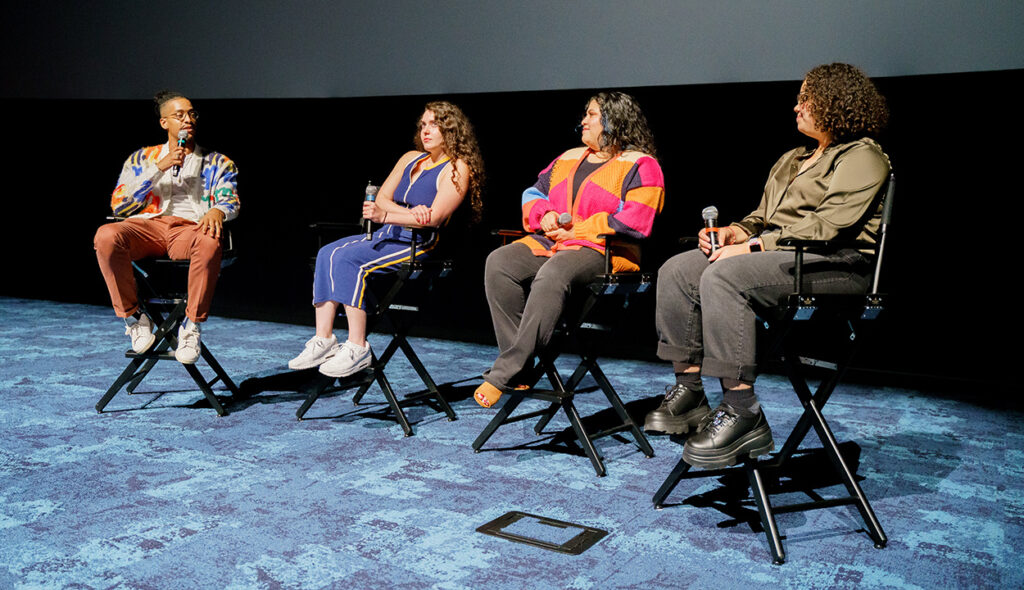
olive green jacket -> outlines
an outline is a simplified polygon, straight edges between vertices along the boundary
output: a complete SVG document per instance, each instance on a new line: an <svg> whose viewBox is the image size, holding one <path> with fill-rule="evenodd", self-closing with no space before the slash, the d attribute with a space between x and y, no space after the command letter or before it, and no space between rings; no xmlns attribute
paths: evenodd
<svg viewBox="0 0 1024 590"><path fill-rule="evenodd" d="M815 163L801 173L800 166L814 151L802 146L783 155L772 168L759 206L742 220L733 224L745 230L751 237L759 236L765 250L781 249L777 242L784 237L821 240L850 239L875 243L880 226L881 202L874 197L887 178L890 168L889 160L876 142L867 137L847 143L829 146Z"/></svg>

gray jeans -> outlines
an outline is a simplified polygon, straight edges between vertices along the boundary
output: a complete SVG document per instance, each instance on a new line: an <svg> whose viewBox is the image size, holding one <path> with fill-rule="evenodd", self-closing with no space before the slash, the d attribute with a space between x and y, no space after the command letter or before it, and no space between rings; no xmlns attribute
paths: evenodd
<svg viewBox="0 0 1024 590"><path fill-rule="evenodd" d="M525 244L513 243L494 250L487 258L485 269L485 289L500 354L491 368L484 373L485 380L499 388L506 388L516 385L509 381L532 360L535 353L549 342L562 312L563 306L572 289L587 285L598 274L604 271L604 259L602 254L589 248L556 252L552 257L535 256Z"/></svg>
<svg viewBox="0 0 1024 590"><path fill-rule="evenodd" d="M670 258L659 270L657 285L656 326L659 334L658 357L670 361L700 364L704 376L738 379L753 382L756 377L756 338L755 309L774 306L793 291L794 253L787 251L771 251L740 255L710 263L701 250L692 250ZM812 293L865 293L869 282L870 264L864 256L853 250L827 256L804 254L804 289Z"/></svg>

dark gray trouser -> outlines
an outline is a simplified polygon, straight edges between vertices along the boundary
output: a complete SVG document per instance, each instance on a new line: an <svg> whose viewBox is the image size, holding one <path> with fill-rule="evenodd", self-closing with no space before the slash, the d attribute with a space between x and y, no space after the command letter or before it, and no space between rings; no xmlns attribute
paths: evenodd
<svg viewBox="0 0 1024 590"><path fill-rule="evenodd" d="M589 248L556 252L552 257L535 256L526 244L512 243L494 250L487 258L485 269L485 289L500 354L491 368L484 373L485 380L499 388L515 386L509 381L531 361L536 351L549 342L562 312L563 306L571 290L587 284L598 274L604 271L604 259L602 254Z"/></svg>
<svg viewBox="0 0 1024 590"><path fill-rule="evenodd" d="M659 270L657 285L656 325L659 335L658 356L665 360L698 364L704 376L738 379L753 382L756 377L756 338L755 309L775 305L794 290L793 267L795 254L785 251L772 251L740 255L711 263L699 249L673 256ZM869 282L870 264L864 256L853 250L828 256L804 254L804 290L814 293L865 293Z"/></svg>

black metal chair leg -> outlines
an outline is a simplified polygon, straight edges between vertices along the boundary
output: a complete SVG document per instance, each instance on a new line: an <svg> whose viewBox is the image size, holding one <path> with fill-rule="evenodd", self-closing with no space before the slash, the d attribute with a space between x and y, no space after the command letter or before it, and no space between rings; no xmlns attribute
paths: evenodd
<svg viewBox="0 0 1024 590"><path fill-rule="evenodd" d="M655 508L661 510L664 506L664 502L684 476L690 471L691 465L681 458L669 475L664 481L652 498L653 503Z"/></svg>
<svg viewBox="0 0 1024 590"><path fill-rule="evenodd" d="M155 366L158 360L157 358L150 358L146 359L140 358L140 362L144 361L143 365L127 383L125 390L129 395L134 394L136 389L142 381ZM157 355L160 351L154 351Z"/></svg>
<svg viewBox="0 0 1024 590"><path fill-rule="evenodd" d="M544 429L550 421L555 416L562 405L561 402L552 402L547 410L545 410L540 420L534 425L534 432L538 435L542 433Z"/></svg>
<svg viewBox="0 0 1024 590"><path fill-rule="evenodd" d="M324 391L334 383L336 379L318 374L312 386L309 390L306 398L296 413L297 420L301 421L308 410Z"/></svg>
<svg viewBox="0 0 1024 590"><path fill-rule="evenodd" d="M887 544L887 538L866 497L851 471L842 456L835 437L814 401L810 400L808 405L813 414L813 424L828 456L829 456L840 475L850 495L858 509L867 528L876 546L880 548Z"/></svg>
<svg viewBox="0 0 1024 590"><path fill-rule="evenodd" d="M567 398L562 405L581 445L583 446L585 452L590 459L595 470L598 476L602 477L606 475L606 470L602 460L593 444L592 440L583 425L578 411L570 398Z"/></svg>
<svg viewBox="0 0 1024 590"><path fill-rule="evenodd" d="M111 401L125 384L131 382L135 376L135 372L144 360L140 358L136 358L131 361L121 374L108 389L95 406L96 411L102 413L107 404Z"/></svg>
<svg viewBox="0 0 1024 590"><path fill-rule="evenodd" d="M201 356L215 373L216 378L208 382L210 386L219 379L226 386L233 396L240 396L240 392L238 388L204 343L200 342L201 350Z"/></svg>
<svg viewBox="0 0 1024 590"><path fill-rule="evenodd" d="M371 349L371 367L369 373L369 377L363 381L352 400L353 405L359 405L363 397L368 391L375 381L375 377L378 372L383 370L383 366L387 361L382 362Z"/></svg>
<svg viewBox="0 0 1024 590"><path fill-rule="evenodd" d="M202 374L194 364L187 364L183 365L186 370L200 388L206 398L219 416L224 416L226 412Z"/></svg>
<svg viewBox="0 0 1024 590"><path fill-rule="evenodd" d="M400 346L401 349L432 397L436 398L439 404L448 417L449 422L457 419L457 415L442 395L436 384L414 350L403 336Z"/></svg>
<svg viewBox="0 0 1024 590"><path fill-rule="evenodd" d="M394 413L397 420L401 426L406 437L413 436L413 430L406 417L401 407L393 389L383 372L375 372L375 377Z"/></svg>
<svg viewBox="0 0 1024 590"><path fill-rule="evenodd" d="M524 395L511 394L503 406L499 408L496 414L473 442L472 447L475 452L479 452L481 448L493 434L509 417L524 399Z"/></svg>
<svg viewBox="0 0 1024 590"><path fill-rule="evenodd" d="M647 457L653 457L654 453L653 449L646 437L629 414L624 405L621 399L595 360L591 359L588 364L590 364L590 372L597 382L604 393L610 404L618 415L620 419L629 429L638 446Z"/></svg>
<svg viewBox="0 0 1024 590"><path fill-rule="evenodd" d="M785 552L783 548L780 535L771 505L769 496L765 487L761 473L757 465L757 459L746 458L744 466L759 514L773 560L774 564L781 565L785 560Z"/></svg>

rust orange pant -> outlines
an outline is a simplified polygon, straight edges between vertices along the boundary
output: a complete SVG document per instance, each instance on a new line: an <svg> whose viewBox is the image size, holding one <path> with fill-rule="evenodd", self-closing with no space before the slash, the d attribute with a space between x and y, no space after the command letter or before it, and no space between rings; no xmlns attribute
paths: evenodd
<svg viewBox="0 0 1024 590"><path fill-rule="evenodd" d="M222 251L219 240L203 233L195 222L172 216L161 216L149 219L133 218L101 226L96 233L94 244L100 269L108 288L113 306L119 317L128 317L138 310L137 288L131 262L140 259L165 255L174 260L189 260L187 317L195 322L206 321L219 273Z"/></svg>

